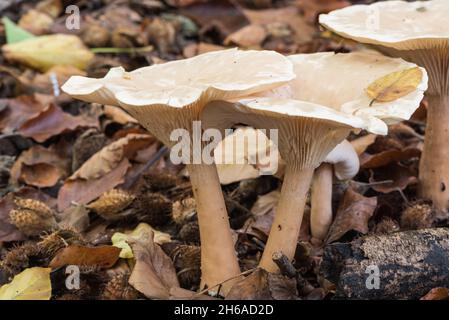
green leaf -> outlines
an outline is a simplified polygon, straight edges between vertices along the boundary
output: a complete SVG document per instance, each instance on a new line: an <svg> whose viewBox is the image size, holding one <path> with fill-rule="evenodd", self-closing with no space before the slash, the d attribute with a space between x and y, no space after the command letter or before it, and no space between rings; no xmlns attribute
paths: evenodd
<svg viewBox="0 0 449 320"><path fill-rule="evenodd" d="M3 17L2 20L3 24L4 24L7 41L7 43L12 44L10 43L15 43L35 37L34 35L23 29L16 24L7 17Z"/></svg>

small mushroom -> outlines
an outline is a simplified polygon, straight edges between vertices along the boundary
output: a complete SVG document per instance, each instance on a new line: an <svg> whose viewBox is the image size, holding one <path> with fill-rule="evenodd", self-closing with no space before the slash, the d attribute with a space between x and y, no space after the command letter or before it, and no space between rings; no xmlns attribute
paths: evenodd
<svg viewBox="0 0 449 320"><path fill-rule="evenodd" d="M188 133L190 146L197 142L193 131L194 121L199 120L199 115L204 105L213 100L243 97L284 84L294 78L291 62L283 56L272 51L244 51L232 49L207 53L188 59L150 66L127 72L122 68L113 68L102 80L76 76L72 77L62 88L67 93L74 97L86 101L123 107L151 133L169 147L173 147L177 143L170 138L175 129ZM194 195L196 199L201 241L201 255L202 287L211 287L237 276L240 272L221 188L215 164L205 164L200 157L198 164L193 163L197 153L192 153L185 162L189 173ZM220 293L226 294L233 281L223 283Z"/></svg>
<svg viewBox="0 0 449 320"><path fill-rule="evenodd" d="M387 120L410 116L418 107L423 94L418 89L406 96L384 105L381 114L378 110L371 114L370 99L364 90L376 79L396 71L415 65L402 60L389 58L373 52L357 52L346 54L323 53L294 55L289 57L293 64L297 77L288 84L293 94L293 98L279 98L276 94L260 97L243 99L233 103L218 101L212 102L205 107L202 113L203 126L224 129L238 123L266 130L275 129L278 135L278 141L274 141L277 145L280 155L286 164L284 180L276 213L261 261L260 266L268 271L273 272L279 270L272 260L273 253L281 250L290 260L294 256L307 195L314 171L334 148L345 139L352 130L358 131L364 129L377 134L387 134L387 124L378 118ZM407 106L407 111L402 110L399 106ZM351 104L351 108L344 107Z"/></svg>
<svg viewBox="0 0 449 320"><path fill-rule="evenodd" d="M332 193L333 175L340 180L347 180L353 178L357 173L359 169L359 158L351 143L345 140L335 147L327 156L323 163L315 170L311 190L311 231L312 237L321 241L325 239L333 219L332 208Z"/></svg>
<svg viewBox="0 0 449 320"><path fill-rule="evenodd" d="M429 102L428 109L426 135L420 165L419 175L421 196L432 201L436 209L443 212L447 212L449 204L449 167L446 162L449 157L449 131L447 127L449 119L449 30L446 26L449 13L449 1L444 0L410 2L400 1L384 1L368 5L355 5L320 16L320 23L330 30L342 36L371 46L383 53L390 56L399 57L424 67L429 73L429 89L426 94Z"/></svg>

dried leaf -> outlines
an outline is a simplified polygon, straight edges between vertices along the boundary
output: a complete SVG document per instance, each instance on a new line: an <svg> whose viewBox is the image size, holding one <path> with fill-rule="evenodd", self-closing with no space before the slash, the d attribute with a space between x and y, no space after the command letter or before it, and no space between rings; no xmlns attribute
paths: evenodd
<svg viewBox="0 0 449 320"><path fill-rule="evenodd" d="M350 142L356 152L359 156L365 152L367 148L375 142L377 137L375 134L368 134L366 135L355 139Z"/></svg>
<svg viewBox="0 0 449 320"><path fill-rule="evenodd" d="M36 145L23 152L14 164L11 170L11 182L17 185L19 181L22 181L29 185L40 187L52 187L63 177L68 173L68 160L63 158L51 149L47 149L39 145Z"/></svg>
<svg viewBox="0 0 449 320"><path fill-rule="evenodd" d="M439 288L434 288L430 290L427 294L420 299L421 300L449 300L449 288L437 287Z"/></svg>
<svg viewBox="0 0 449 320"><path fill-rule="evenodd" d="M330 243L339 239L349 231L354 230L359 232L365 234L369 231L368 224L369 219L372 217L377 204L377 197L365 197L354 191L350 188L348 188L339 207L334 221L329 231L326 243Z"/></svg>
<svg viewBox="0 0 449 320"><path fill-rule="evenodd" d="M350 1L344 0L316 0L312 1L308 0L297 0L297 5L304 13L304 15L309 22L314 23L316 22L318 15L322 13L327 13L351 5Z"/></svg>
<svg viewBox="0 0 449 320"><path fill-rule="evenodd" d="M120 253L120 258L125 258L129 259L134 257L132 250L127 241L143 241L146 236L151 233L154 233L153 239L154 243L161 245L161 244L166 243L171 241L171 238L169 234L155 230L149 225L145 223L140 223L133 231L125 233L116 232L111 238L112 244L117 247L122 249Z"/></svg>
<svg viewBox="0 0 449 320"><path fill-rule="evenodd" d="M402 150L391 150L385 151L372 155L365 153L361 156L360 162L361 168L379 168L394 162L398 162L411 159L412 158L418 158L421 154L421 150L414 148L406 148Z"/></svg>
<svg viewBox="0 0 449 320"><path fill-rule="evenodd" d="M82 70L86 68L90 61L94 58L94 54L86 48L80 39L74 35L56 34L41 36L21 41L17 43L4 45L2 48L3 53L7 59L21 63L44 72L57 65L70 65Z"/></svg>
<svg viewBox="0 0 449 320"><path fill-rule="evenodd" d="M137 120L132 117L127 113L120 108L118 107L106 105L104 107L104 114L110 118L114 121L120 124L135 123L137 123Z"/></svg>
<svg viewBox="0 0 449 320"><path fill-rule="evenodd" d="M153 240L154 237L152 232L148 233L145 233L145 237L138 241L134 241L131 245L135 258L136 262L135 266L129 279L129 283L137 290L145 295L148 299L168 299L170 296L170 289L179 287L179 283L177 277L172 261Z"/></svg>
<svg viewBox="0 0 449 320"><path fill-rule="evenodd" d="M59 225L64 227L73 229L75 231L80 233L86 230L89 226L90 221L89 216L89 210L85 206L81 205L73 205L66 209L60 216L60 220Z"/></svg>
<svg viewBox="0 0 449 320"><path fill-rule="evenodd" d="M419 67L412 68L392 73L378 79L369 85L366 92L369 97L373 99L373 102L390 102L398 99L414 91L422 81L423 73Z"/></svg>
<svg viewBox="0 0 449 320"><path fill-rule="evenodd" d="M128 134L127 136L116 141L108 145L102 149L83 164L69 179L70 180L85 179L83 180L96 179L105 175L115 168L125 158L129 159L135 156L137 152L149 146L153 141L152 137L146 134Z"/></svg>
<svg viewBox="0 0 449 320"><path fill-rule="evenodd" d="M71 245L60 250L52 260L48 266L54 269L68 265L94 266L104 268L108 268L113 266L119 258L120 249L113 246L87 247L76 245Z"/></svg>
<svg viewBox="0 0 449 320"><path fill-rule="evenodd" d="M51 268L45 268L35 267L26 269L14 277L11 283L3 285L0 289L0 300L50 300L52 290L50 276Z"/></svg>
<svg viewBox="0 0 449 320"><path fill-rule="evenodd" d="M378 168L372 171L369 180L370 183L392 180L392 183L388 183L376 184L371 186L372 189L378 192L384 193L388 193L399 190L403 190L409 186L418 182L417 173L414 169L396 163L392 163L388 165L381 168Z"/></svg>
<svg viewBox="0 0 449 320"><path fill-rule="evenodd" d="M22 28L30 32L35 35L42 35L49 32L50 27L53 23L53 18L47 14L33 9L21 16L18 25Z"/></svg>
<svg viewBox="0 0 449 320"><path fill-rule="evenodd" d="M46 107L46 106L39 101L35 96L20 96L14 99L0 99L0 105L6 105L6 110L1 111L0 124L0 131L4 134L9 134L13 132L29 119L30 119L40 114Z"/></svg>
<svg viewBox="0 0 449 320"><path fill-rule="evenodd" d="M50 102L38 115L28 119L25 123L23 123L19 129L20 134L26 137L30 137L39 142L44 142L49 138L62 133L68 130L74 130L79 127L94 127L98 126L98 122L93 122L81 116L73 116L65 112L58 106Z"/></svg>
<svg viewBox="0 0 449 320"><path fill-rule="evenodd" d="M113 169L103 176L96 179L70 179L66 181L59 191L58 196L58 209L61 211L67 208L73 202L81 204L86 204L95 199L105 192L112 189L123 182L130 165L129 161L125 158Z"/></svg>
<svg viewBox="0 0 449 320"><path fill-rule="evenodd" d="M246 26L239 30L231 34L224 40L224 44L228 46L231 45L236 45L240 47L259 47L267 36L266 30L262 26L254 24Z"/></svg>

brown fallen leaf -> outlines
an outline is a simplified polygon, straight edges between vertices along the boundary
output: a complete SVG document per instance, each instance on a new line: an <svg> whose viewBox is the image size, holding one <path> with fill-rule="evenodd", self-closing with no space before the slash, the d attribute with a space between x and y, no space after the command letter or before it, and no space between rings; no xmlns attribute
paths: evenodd
<svg viewBox="0 0 449 320"><path fill-rule="evenodd" d="M174 266L171 259L166 255L159 245L155 244L153 240L153 232L149 231L145 236L136 241L130 241L130 243L136 262L128 282L137 290L150 299L170 299L170 290L173 288L178 288L179 284Z"/></svg>
<svg viewBox="0 0 449 320"><path fill-rule="evenodd" d="M53 187L62 178L68 173L68 160L62 157L54 150L45 148L39 145L35 145L21 154L14 164L11 170L11 182L17 184L20 182L25 182L26 184L38 187Z"/></svg>
<svg viewBox="0 0 449 320"><path fill-rule="evenodd" d="M59 191L58 196L58 210L62 211L63 210L70 206L73 201L80 204L86 204L95 199L105 192L112 189L118 185L124 182L124 178L130 166L129 161L125 158L113 169L103 176L96 179L70 179L66 181Z"/></svg>
<svg viewBox="0 0 449 320"><path fill-rule="evenodd" d="M68 265L94 266L102 268L108 268L113 266L119 258L120 249L116 247L111 246L88 247L76 245L71 245L60 250L52 260L48 266L54 269Z"/></svg>
<svg viewBox="0 0 449 320"><path fill-rule="evenodd" d="M27 12L26 14L22 15L19 21L18 26L30 32L35 35L42 35L49 32L51 24L53 23L53 18L47 14L33 9Z"/></svg>
<svg viewBox="0 0 449 320"><path fill-rule="evenodd" d="M351 141L350 142L356 152L359 156L365 152L367 148L375 142L377 136L374 134L367 134L367 135L357 138Z"/></svg>
<svg viewBox="0 0 449 320"><path fill-rule="evenodd" d="M99 124L81 116L73 116L65 112L58 106L50 102L38 115L29 119L19 127L19 133L24 136L33 138L36 142L44 142L49 138L62 133L68 130L74 130L79 127L97 127Z"/></svg>
<svg viewBox="0 0 449 320"><path fill-rule="evenodd" d="M365 197L355 191L351 188L348 188L339 207L334 221L330 228L327 238L325 242L330 243L340 239L343 235L352 230L365 234L369 231L368 224L369 219L372 217L377 204L377 197Z"/></svg>
<svg viewBox="0 0 449 320"><path fill-rule="evenodd" d="M90 221L89 216L89 210L85 206L81 205L73 205L66 209L59 215L60 219L59 224L61 227L73 229L75 231L80 233L85 231L89 226Z"/></svg>
<svg viewBox="0 0 449 320"><path fill-rule="evenodd" d="M305 21L304 17L299 12L298 8L291 6L277 9L253 10L245 9L243 12L251 24L256 24L264 26L276 23L286 23L294 32L293 39L296 44L303 44L312 41L314 33L316 32L314 27Z"/></svg>
<svg viewBox="0 0 449 320"><path fill-rule="evenodd" d="M403 190L409 186L418 182L418 174L416 170L412 168L396 163L392 163L388 165L371 171L371 175L369 179L369 183L392 180L392 182L390 183L375 184L370 187L377 192L388 193L399 190Z"/></svg>
<svg viewBox="0 0 449 320"><path fill-rule="evenodd" d="M360 158L360 164L362 168L379 168L394 162L398 162L411 159L412 158L418 158L421 154L421 150L414 148L406 148L401 150L390 150L375 154L370 154L364 153Z"/></svg>
<svg viewBox="0 0 449 320"><path fill-rule="evenodd" d="M47 195L36 189L28 187L23 187L17 191L9 193L0 200L0 241L6 242L13 241L20 241L25 239L24 235L12 224L9 215L10 211L16 207L14 200L17 197L27 199L34 199L39 200L45 202L49 206L53 208L55 205L55 201Z"/></svg>
<svg viewBox="0 0 449 320"><path fill-rule="evenodd" d="M0 112L0 131L4 134L9 134L13 132L29 119L34 117L40 114L44 110L46 106L36 99L35 96L20 96L13 99L0 99L0 105L7 106L4 110Z"/></svg>
<svg viewBox="0 0 449 320"><path fill-rule="evenodd" d="M437 287L439 288L434 288L430 290L427 294L420 299L421 300L449 300L449 288Z"/></svg>
<svg viewBox="0 0 449 320"><path fill-rule="evenodd" d="M279 274L268 273L268 272L262 269L257 269L246 277L235 284L226 297L227 300L297 300L298 294L296 287L296 280L288 278Z"/></svg>
<svg viewBox="0 0 449 320"><path fill-rule="evenodd" d="M86 161L68 180L73 180L82 179L87 180L92 179L96 179L108 173L112 170L125 158L130 159L135 156L137 152L149 146L153 142L153 138L147 134L128 134L128 135L106 146Z"/></svg>
<svg viewBox="0 0 449 320"><path fill-rule="evenodd" d="M265 39L267 35L265 28L260 25L254 24L246 26L239 30L227 36L223 43L227 46L234 45L245 48L252 47L259 47Z"/></svg>
<svg viewBox="0 0 449 320"><path fill-rule="evenodd" d="M86 76L85 72L75 67L67 65L58 65L53 67L46 72L42 74L38 74L32 79L31 85L39 89L39 92L44 92L48 94L54 94L54 86L52 78L54 76L60 86L67 81L71 76L77 75L82 76Z"/></svg>
<svg viewBox="0 0 449 320"><path fill-rule="evenodd" d="M137 123L137 120L132 117L127 113L120 108L118 107L106 105L104 107L104 114L111 119L116 122L123 125L129 123Z"/></svg>
<svg viewBox="0 0 449 320"><path fill-rule="evenodd" d="M373 102L390 102L398 99L414 91L422 81L423 73L419 67L412 68L392 73L378 79L369 85L366 92L369 97L373 99Z"/></svg>
<svg viewBox="0 0 449 320"><path fill-rule="evenodd" d="M307 20L312 23L315 23L319 14L323 13L327 13L351 5L350 1L344 0L316 0L312 1L308 0L297 0L296 2L298 7L304 12L304 15Z"/></svg>

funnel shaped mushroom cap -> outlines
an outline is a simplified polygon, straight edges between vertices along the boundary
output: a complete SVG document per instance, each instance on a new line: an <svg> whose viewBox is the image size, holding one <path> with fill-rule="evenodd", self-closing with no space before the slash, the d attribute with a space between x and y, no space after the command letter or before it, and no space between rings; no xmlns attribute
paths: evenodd
<svg viewBox="0 0 449 320"><path fill-rule="evenodd" d="M407 2L403 1L383 1L368 5L354 5L325 14L320 15L319 21L322 25L336 33L359 42L385 46L400 50L411 50L444 47L449 46L449 29L444 27L447 23L447 18L449 14L449 1L444 0Z"/></svg>
<svg viewBox="0 0 449 320"><path fill-rule="evenodd" d="M370 104L372 100L366 93L366 89L372 82L390 73L417 66L399 59L388 58L373 52L358 52L347 54L321 53L315 54L295 55L288 58L293 62L297 77L288 84L291 90L282 90L280 95L275 90L266 96L241 99L232 104L219 101L209 103L202 113L203 126L225 129L237 123L249 125L259 129L278 129L279 152L285 161L300 168L316 168L325 158L327 154L353 130L363 129L378 134L386 134L387 128L386 123L408 119L420 104L427 82L427 76L423 68L423 79L417 89L409 94L392 102Z"/></svg>
<svg viewBox="0 0 449 320"><path fill-rule="evenodd" d="M141 68L128 73L122 68L113 68L103 79L95 79L77 76L71 77L62 88L65 92L74 97L86 101L123 107L144 126L165 143L168 143L168 137L170 129L179 128L191 129L192 121L197 119L199 111L209 101L217 99L229 99L249 95L264 90L268 90L292 80L294 76L292 65L290 61L282 55L272 51L244 51L235 49L207 53L192 58Z"/></svg>
<svg viewBox="0 0 449 320"><path fill-rule="evenodd" d="M294 99L305 101L328 107L346 114L364 117L373 116L389 124L409 119L419 106L427 87L428 78L426 70L420 67L423 75L421 82L415 90L407 95L390 102L375 102L371 104L373 99L367 95L366 90L370 84L382 77L392 73L416 67L416 65L397 58L386 57L374 51L364 51L345 54L323 53L294 55L289 57L293 63L297 77L289 83L292 89ZM367 130L379 134L378 129L368 127Z"/></svg>

